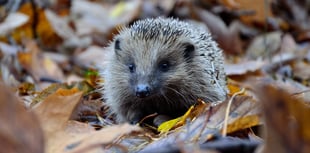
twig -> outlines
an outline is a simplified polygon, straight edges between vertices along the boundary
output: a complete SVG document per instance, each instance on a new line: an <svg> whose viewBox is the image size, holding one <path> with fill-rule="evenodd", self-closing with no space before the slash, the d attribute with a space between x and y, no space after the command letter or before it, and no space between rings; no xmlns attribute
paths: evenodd
<svg viewBox="0 0 310 153"><path fill-rule="evenodd" d="M158 113L154 113L146 116L138 122L139 124L143 123L143 121L147 119L158 115Z"/></svg>
<svg viewBox="0 0 310 153"><path fill-rule="evenodd" d="M233 100L236 96L241 94L245 92L245 88L242 88L242 90L238 92L235 93L231 98L228 103L228 105L226 109L224 123L222 134L223 138L224 137L227 135L227 131L228 119L231 106Z"/></svg>

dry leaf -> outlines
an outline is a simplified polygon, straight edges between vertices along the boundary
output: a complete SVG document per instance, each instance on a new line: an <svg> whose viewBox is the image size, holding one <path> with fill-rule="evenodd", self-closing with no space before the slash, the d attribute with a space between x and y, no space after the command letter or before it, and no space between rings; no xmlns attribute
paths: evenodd
<svg viewBox="0 0 310 153"><path fill-rule="evenodd" d="M70 26L69 18L67 17L58 16L58 15L54 13L50 10L45 10L45 14L47 19L51 25L51 26L56 34L64 40L64 45L67 47L73 48L82 47L80 48L89 46L91 42L90 38L84 38L78 37L74 31Z"/></svg>
<svg viewBox="0 0 310 153"><path fill-rule="evenodd" d="M100 5L99 3L87 1L79 0L72 1L71 15L79 18L74 20L76 27L77 31L77 35L86 35L91 34L94 32L107 33L111 29L115 28L115 26L122 25L128 23L138 16L139 12L141 8L141 1L136 1L120 2L115 5L108 5L106 2L105 5Z"/></svg>
<svg viewBox="0 0 310 153"><path fill-rule="evenodd" d="M69 96L79 92L81 91L79 90L78 89L74 87L74 88L67 90L69 89L61 89L63 88L58 89L55 93L56 94L59 96Z"/></svg>
<svg viewBox="0 0 310 153"><path fill-rule="evenodd" d="M38 120L36 116L32 113L27 111L22 105L22 104L14 95L9 89L8 87L4 86L2 82L0 82L0 118L1 122L0 127L0 142L1 152L10 153L18 153L27 152L36 153L40 153L44 152L44 142L43 133Z"/></svg>
<svg viewBox="0 0 310 153"><path fill-rule="evenodd" d="M303 61L296 61L293 65L293 69L294 77L296 77L302 80L310 80L310 63Z"/></svg>
<svg viewBox="0 0 310 153"><path fill-rule="evenodd" d="M229 63L225 63L225 73L228 75L243 75L249 72L254 72L259 70L265 65L266 65L265 61L257 60L255 61L244 61L234 64Z"/></svg>
<svg viewBox="0 0 310 153"><path fill-rule="evenodd" d="M108 59L108 55L111 51L98 46L91 46L89 47L81 53L80 53L74 57L74 61L75 61L77 65L80 65L84 67L84 66L88 67L93 68L100 66L100 68L104 67L106 66L106 62Z"/></svg>
<svg viewBox="0 0 310 153"><path fill-rule="evenodd" d="M266 124L266 130L267 134L266 143L264 150L267 153L271 152L284 153L288 151L293 152L307 153L310 149L310 132L309 130L310 126L310 122L308 121L310 114L310 110L309 105L306 105L302 100L296 99L290 95L286 92L280 89L273 86L273 84L265 84L267 83L257 86L258 91L263 104L263 112L265 116Z"/></svg>
<svg viewBox="0 0 310 153"><path fill-rule="evenodd" d="M16 28L21 26L27 22L29 18L27 15L21 13L15 12L17 13L10 13L0 25L0 33L1 37L4 37L12 32L12 30L16 29Z"/></svg>
<svg viewBox="0 0 310 153"><path fill-rule="evenodd" d="M22 5L18 11L28 16L29 20L24 25L17 28L12 34L12 36L16 42L21 42L24 40L30 39L35 37L39 38L41 43L43 43L46 47L50 47L51 48L56 46L62 42L61 38L55 33L45 15L45 10L41 8L33 9L30 2L27 2Z"/></svg>
<svg viewBox="0 0 310 153"><path fill-rule="evenodd" d="M249 46L246 52L249 59L254 59L270 57L270 56L275 54L278 50L279 51L282 41L282 32L278 32L280 31L276 32L273 32L256 37Z"/></svg>
<svg viewBox="0 0 310 153"><path fill-rule="evenodd" d="M17 56L21 65L33 76L36 82L38 82L43 78L47 78L57 80L63 80L64 77L62 72L57 64L46 57L43 56L40 50L40 49L34 41L27 41L26 46L26 48L27 52L18 52Z"/></svg>
<svg viewBox="0 0 310 153"><path fill-rule="evenodd" d="M196 105L195 106L191 106L184 115L175 119L167 121L161 124L157 129L161 134L165 133L171 130L184 125L186 124L187 119L189 119L191 120L197 117L204 111L207 106L207 104L201 100L199 99Z"/></svg>
<svg viewBox="0 0 310 153"><path fill-rule="evenodd" d="M227 53L235 54L242 53L242 45L241 41L239 37L239 28L241 27L239 23L237 22L232 23L228 28L224 22L224 21L217 16L208 11L205 10L198 7L195 7L191 9L192 13L200 20L207 25L207 26L211 33L213 38L218 42L220 47Z"/></svg>
<svg viewBox="0 0 310 153"><path fill-rule="evenodd" d="M229 8L234 9L232 10L237 10L250 11L249 13L245 15L240 17L241 21L242 21L247 24L256 24L265 25L267 20L267 17L272 17L273 15L271 9L266 5L270 5L271 1L267 1L267 2L263 0L252 2L254 1L244 0L233 0L235 2L231 3L232 0L224 0L219 1Z"/></svg>
<svg viewBox="0 0 310 153"><path fill-rule="evenodd" d="M261 117L257 115L247 115L249 116L241 117L237 119L233 122L229 124L228 125L227 129L227 133L232 133L240 130L249 128L259 125L261 121L260 122L261 118L260 120Z"/></svg>
<svg viewBox="0 0 310 153"><path fill-rule="evenodd" d="M47 97L47 98L36 107L33 110L39 118L45 134L46 144L46 153L52 153L56 152L60 153L65 151L74 152L78 150L85 149L85 147L90 146L97 144L104 144L110 142L119 136L123 135L123 134L138 130L138 128L133 126L126 125L114 126L109 128L105 128L99 131L96 131L87 124L83 123L75 122L69 122L69 119L74 109L77 105L80 100L83 93L78 91L76 94L76 89L70 90L66 90L62 89ZM100 147L96 148L100 150Z"/></svg>
<svg viewBox="0 0 310 153"><path fill-rule="evenodd" d="M173 129L185 124L187 118L188 118L194 107L192 106L191 106L186 113L182 116L172 120L167 121L161 124L157 129L161 134L165 133L171 130L172 129Z"/></svg>

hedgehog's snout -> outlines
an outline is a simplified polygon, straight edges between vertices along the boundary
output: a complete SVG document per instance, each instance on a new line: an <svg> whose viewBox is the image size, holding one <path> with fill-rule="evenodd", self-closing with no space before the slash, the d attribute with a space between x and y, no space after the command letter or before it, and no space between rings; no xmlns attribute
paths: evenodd
<svg viewBox="0 0 310 153"><path fill-rule="evenodd" d="M150 96L151 92L150 91L150 86L147 84L139 84L136 86L135 93L136 91L136 96L140 98L144 98Z"/></svg>

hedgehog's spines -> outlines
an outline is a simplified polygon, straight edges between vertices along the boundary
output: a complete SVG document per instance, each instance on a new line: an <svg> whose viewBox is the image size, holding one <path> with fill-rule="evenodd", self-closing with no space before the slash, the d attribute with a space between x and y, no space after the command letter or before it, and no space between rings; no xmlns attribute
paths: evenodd
<svg viewBox="0 0 310 153"><path fill-rule="evenodd" d="M223 62L223 58L221 50L212 39L206 28L175 19L171 18L156 18L141 20L136 22L130 26L122 29L111 44L110 48L114 51L109 60L106 69L107 73L102 73L105 81L105 89L103 92L106 102L111 108L112 112L115 113L119 122L133 121L155 112L175 117L184 113L191 105L195 104L197 98L201 98L208 102L219 101L226 99L226 83ZM135 91L138 85L147 85L151 96L144 98L137 98ZM164 71L158 71L160 61L166 61L169 68ZM128 65L133 62L136 67L135 73L129 72ZM116 53L119 48L121 52Z"/></svg>

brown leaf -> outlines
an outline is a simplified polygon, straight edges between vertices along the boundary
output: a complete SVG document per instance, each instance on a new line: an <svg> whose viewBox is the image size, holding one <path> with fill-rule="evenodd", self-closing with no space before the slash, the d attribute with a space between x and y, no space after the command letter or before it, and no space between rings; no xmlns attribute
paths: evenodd
<svg viewBox="0 0 310 153"><path fill-rule="evenodd" d="M102 67L106 66L106 61L108 60L108 56L107 56L111 51L107 49L103 49L102 47L96 46L89 46L88 48L74 57L74 62L78 65L89 67L94 67L98 66Z"/></svg>
<svg viewBox="0 0 310 153"><path fill-rule="evenodd" d="M42 102L36 107L33 110L38 116L42 126L45 134L46 144L46 153L52 153L56 152L60 153L69 150L69 152L74 152L78 150L83 149L96 144L105 144L126 133L138 130L137 127L126 125L114 126L109 128L105 128L99 131L96 131L87 124L74 121L69 121L70 116L80 100L83 92L78 92L75 88L70 90L61 89L57 91L49 96Z"/></svg>
<svg viewBox="0 0 310 153"><path fill-rule="evenodd" d="M166 147L167 144L174 146L178 144L175 140L178 140L179 142L186 141L187 143L204 142L209 138L209 136L214 134L221 129L224 123L224 118L227 105L227 101L222 103L216 104L212 104L212 107L208 107L205 113L196 118L192 122L187 124L187 125L182 127L175 130L167 137L163 137L159 140L153 142L143 149L147 150L151 148ZM237 96L233 101L231 107L228 120L228 123L233 123L241 118L247 118L247 116L256 116L260 117L260 108L259 103L247 96ZM252 124L253 122L249 120L244 120L246 121L241 123L246 126L242 127L237 128L240 129L247 128L250 126L254 126L258 124Z"/></svg>
<svg viewBox="0 0 310 153"><path fill-rule="evenodd" d="M250 59L264 58L269 57L270 59L270 56L275 54L280 48L282 40L282 32L278 31L279 32L273 32L256 37L252 42L247 49L246 54L247 52L247 57Z"/></svg>
<svg viewBox="0 0 310 153"><path fill-rule="evenodd" d="M19 12L24 14L28 16L29 20L24 25L19 27L12 33L12 37L13 37L15 41L20 43L25 40L37 37L39 38L41 43L45 46L51 48L57 46L60 42L61 44L62 40L52 28L51 25L47 19L45 14L45 10L41 8L36 7L36 9L33 8L30 2L27 2L22 5L18 11Z"/></svg>
<svg viewBox="0 0 310 153"><path fill-rule="evenodd" d="M47 19L50 24L53 31L60 37L64 40L64 45L67 47L75 48L78 47L86 47L90 45L91 41L89 38L84 39L80 37L75 33L73 28L70 27L70 20L66 16L64 17L60 16L53 12L49 10L45 10L44 12Z"/></svg>
<svg viewBox="0 0 310 153"><path fill-rule="evenodd" d="M72 1L72 6L71 10L72 10L71 14L74 16L80 16L80 18L74 20L76 27L77 35L85 35L90 34L94 32L107 33L112 29L117 26L126 24L130 22L138 16L140 12L142 5L142 1L121 1L113 5L109 5L108 3L101 4L97 2L83 1Z"/></svg>
<svg viewBox="0 0 310 153"><path fill-rule="evenodd" d="M254 72L260 70L265 64L265 62L260 60L255 60L257 61L243 61L235 64L225 63L225 73L228 75L243 75L249 72Z"/></svg>
<svg viewBox="0 0 310 153"><path fill-rule="evenodd" d="M40 49L34 41L27 41L26 44L26 48L27 52L18 52L17 56L20 63L28 72L29 73L34 77L35 81L39 82L43 78L48 78L56 80L61 80L64 78L63 73L57 64L53 61L43 56Z"/></svg>
<svg viewBox="0 0 310 153"><path fill-rule="evenodd" d="M82 92L75 93L70 95L64 96L62 94L63 90L58 90L53 94L49 96L42 102L32 110L37 114L44 130L47 135L47 137L51 135L53 135L54 132L65 128L67 121L68 121L73 110L77 104L79 102L82 95Z"/></svg>
<svg viewBox="0 0 310 153"><path fill-rule="evenodd" d="M191 13L204 23L206 24L212 35L214 39L218 42L220 47L227 53L235 54L242 53L243 49L242 48L242 43L239 37L239 32L241 27L239 22L233 22L229 27L227 26L226 25L222 19L208 11L205 10L198 7L194 7L192 8L191 9Z"/></svg>
<svg viewBox="0 0 310 153"><path fill-rule="evenodd" d="M288 151L292 152L307 153L310 149L310 132L309 130L310 126L310 122L308 121L310 114L310 107L301 100L293 97L286 92L276 87L272 84L266 84L266 83L257 87L260 94L260 98L263 104L263 111L265 116L267 137L266 138L266 144L264 152L273 152L284 153Z"/></svg>
<svg viewBox="0 0 310 153"><path fill-rule="evenodd" d="M4 86L1 81L0 86L0 118L1 122L0 127L0 144L1 152L12 153L20 153L25 152L40 153L44 152L44 142L43 133L39 123L36 116L32 113L27 111L21 104L22 104L13 94L8 88Z"/></svg>
<svg viewBox="0 0 310 153"><path fill-rule="evenodd" d="M310 71L308 71L310 68L310 63L303 61L302 61L298 60L300 61L295 61L293 68L294 74L294 76L304 81L309 80L310 80Z"/></svg>
<svg viewBox="0 0 310 153"><path fill-rule="evenodd" d="M242 21L247 24L256 24L265 25L265 24L267 20L266 18L268 17L272 17L273 15L271 9L266 5L270 5L271 1L267 1L267 2L263 0L252 2L254 1L244 0L233 0L233 4L231 1L232 0L221 0L220 2L226 6L231 9L236 10L250 11L251 13L252 14L249 13L240 17L241 21Z"/></svg>

